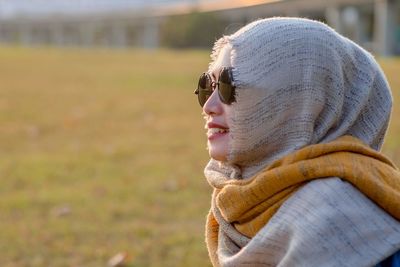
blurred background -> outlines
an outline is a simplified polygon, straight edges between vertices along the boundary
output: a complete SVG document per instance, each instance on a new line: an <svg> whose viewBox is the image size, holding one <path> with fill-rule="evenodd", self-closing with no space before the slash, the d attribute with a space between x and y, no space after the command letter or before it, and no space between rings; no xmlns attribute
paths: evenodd
<svg viewBox="0 0 400 267"><path fill-rule="evenodd" d="M0 0L0 41L4 43L22 44L27 46L42 45L89 47L139 47L156 49L161 47L188 48L198 47L209 48L216 37L222 34L228 34L256 19L273 16L297 16L317 19L330 25L342 34L352 39L369 50L380 55L391 55L400 54L400 4L398 0L333 0L328 2L320 0L213 0L150 0L146 1L132 0L83 0L77 1L57 0L53 1L43 0Z"/></svg>
<svg viewBox="0 0 400 267"><path fill-rule="evenodd" d="M223 34L230 34L255 19L276 16L299 16L323 21L373 53L387 75L395 99L392 119L383 152L400 165L400 45L400 0L229 0L146 0L0 0L0 266L210 266L204 240L204 223L210 204L210 189L202 173L208 159L204 126L201 110L193 93L199 76L208 66L210 49L214 41Z"/></svg>

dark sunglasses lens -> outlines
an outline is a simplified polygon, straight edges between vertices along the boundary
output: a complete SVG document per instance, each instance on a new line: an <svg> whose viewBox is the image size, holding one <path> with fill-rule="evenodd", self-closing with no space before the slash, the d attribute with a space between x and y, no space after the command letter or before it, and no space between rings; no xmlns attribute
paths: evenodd
<svg viewBox="0 0 400 267"><path fill-rule="evenodd" d="M220 82L219 87L219 95L221 99L222 102L226 104L230 104L231 102L232 95L233 91L233 89L231 85Z"/></svg>
<svg viewBox="0 0 400 267"><path fill-rule="evenodd" d="M201 107L203 107L207 100L210 96L212 93L211 86L211 82L210 77L206 74L202 74L199 80L198 87L198 100Z"/></svg>
<svg viewBox="0 0 400 267"><path fill-rule="evenodd" d="M230 104L235 101L234 95L235 97L235 89L233 85L232 84L232 78L229 69L224 69L221 73L219 83L219 94L222 102L226 104Z"/></svg>
<svg viewBox="0 0 400 267"><path fill-rule="evenodd" d="M199 90L198 99L199 103L201 107L203 107L209 97L210 97L211 93L208 92L208 91L201 89Z"/></svg>
<svg viewBox="0 0 400 267"><path fill-rule="evenodd" d="M206 74L204 73L200 76L198 85L199 89L206 89L208 85L208 78Z"/></svg>

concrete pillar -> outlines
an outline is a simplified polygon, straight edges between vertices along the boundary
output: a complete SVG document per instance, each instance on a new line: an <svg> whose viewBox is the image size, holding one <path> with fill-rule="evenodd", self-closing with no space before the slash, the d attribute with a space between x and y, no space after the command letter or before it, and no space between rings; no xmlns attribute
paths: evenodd
<svg viewBox="0 0 400 267"><path fill-rule="evenodd" d="M21 33L22 28L20 24L17 24L12 22L10 23L0 23L0 42L3 43L10 43L8 44L15 43L22 44L22 31Z"/></svg>
<svg viewBox="0 0 400 267"><path fill-rule="evenodd" d="M80 25L79 26L79 44L85 47L90 47L95 45L95 44L96 24L91 22L84 22Z"/></svg>
<svg viewBox="0 0 400 267"><path fill-rule="evenodd" d="M63 46L64 44L64 38L63 27L62 25L57 23L53 23L51 26L51 33L50 40L52 44L59 46Z"/></svg>
<svg viewBox="0 0 400 267"><path fill-rule="evenodd" d="M393 37L395 30L395 22L394 24L396 10L394 1L388 0L375 0L374 11L375 15L374 36L374 52L375 52L383 56L390 56L393 52L395 39Z"/></svg>
<svg viewBox="0 0 400 267"><path fill-rule="evenodd" d="M158 21L157 18L148 18L144 20L143 40L143 44L142 42L144 48L153 49L158 48L159 44L159 26L160 26Z"/></svg>
<svg viewBox="0 0 400 267"><path fill-rule="evenodd" d="M373 39L372 33L373 35L373 29L370 28L372 21L371 21L373 9L372 8L373 6L371 5L371 9L366 9L365 7L360 14L360 24L359 22L360 31L361 45L367 50L372 52L373 50L373 42L372 37Z"/></svg>
<svg viewBox="0 0 400 267"><path fill-rule="evenodd" d="M6 39L7 33L7 32L4 26L0 23L0 43L4 43L7 38Z"/></svg>
<svg viewBox="0 0 400 267"><path fill-rule="evenodd" d="M347 7L342 11L341 16L343 22L342 29L342 33L357 43L361 44L361 26L359 10L355 7L351 6Z"/></svg>
<svg viewBox="0 0 400 267"><path fill-rule="evenodd" d="M108 43L107 35L108 33L108 29L107 25L104 21L100 21L96 23L96 30L94 36L94 41L95 45L107 47Z"/></svg>
<svg viewBox="0 0 400 267"><path fill-rule="evenodd" d="M127 45L127 31L126 26L124 23L120 22L116 22L112 23L111 33L112 37L112 45L118 47L126 47Z"/></svg>
<svg viewBox="0 0 400 267"><path fill-rule="evenodd" d="M326 20L328 25L329 25L333 28L338 32L340 33L342 32L341 17L341 12L339 8L336 6L330 5L326 7L325 14Z"/></svg>
<svg viewBox="0 0 400 267"><path fill-rule="evenodd" d="M33 34L33 30L31 26L27 23L23 23L19 25L18 30L18 38L21 44L28 46L32 45L34 41Z"/></svg>
<svg viewBox="0 0 400 267"><path fill-rule="evenodd" d="M3 43L7 42L7 30L1 22L0 24L0 42Z"/></svg>

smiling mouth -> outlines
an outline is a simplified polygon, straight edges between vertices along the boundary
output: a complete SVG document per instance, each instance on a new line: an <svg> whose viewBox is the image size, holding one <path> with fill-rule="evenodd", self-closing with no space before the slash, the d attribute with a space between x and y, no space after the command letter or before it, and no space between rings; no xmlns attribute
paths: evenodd
<svg viewBox="0 0 400 267"><path fill-rule="evenodd" d="M209 128L208 131L208 133L212 134L219 133L227 133L228 131L228 129L220 128Z"/></svg>
<svg viewBox="0 0 400 267"><path fill-rule="evenodd" d="M229 129L223 128L208 128L207 135L209 141L210 139L210 141L226 135L229 131Z"/></svg>

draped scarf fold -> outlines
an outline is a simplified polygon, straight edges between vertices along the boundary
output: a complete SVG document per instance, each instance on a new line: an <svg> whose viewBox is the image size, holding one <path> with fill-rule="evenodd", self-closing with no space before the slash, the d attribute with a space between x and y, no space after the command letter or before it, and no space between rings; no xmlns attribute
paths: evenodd
<svg viewBox="0 0 400 267"><path fill-rule="evenodd" d="M372 149L356 138L351 136L343 136L332 142L307 146L288 155L274 162L251 178L243 180L232 179L228 177L220 177L208 176L207 180L214 189L212 200L212 207L209 213L206 225L206 241L211 260L214 266L219 266L217 252L220 227L233 226L224 228L234 232L230 236L240 249L260 231L274 215L284 202L292 196L304 185L313 180L334 177L338 177L350 183L380 207L396 219L400 221L400 173L393 163L382 154Z"/></svg>

